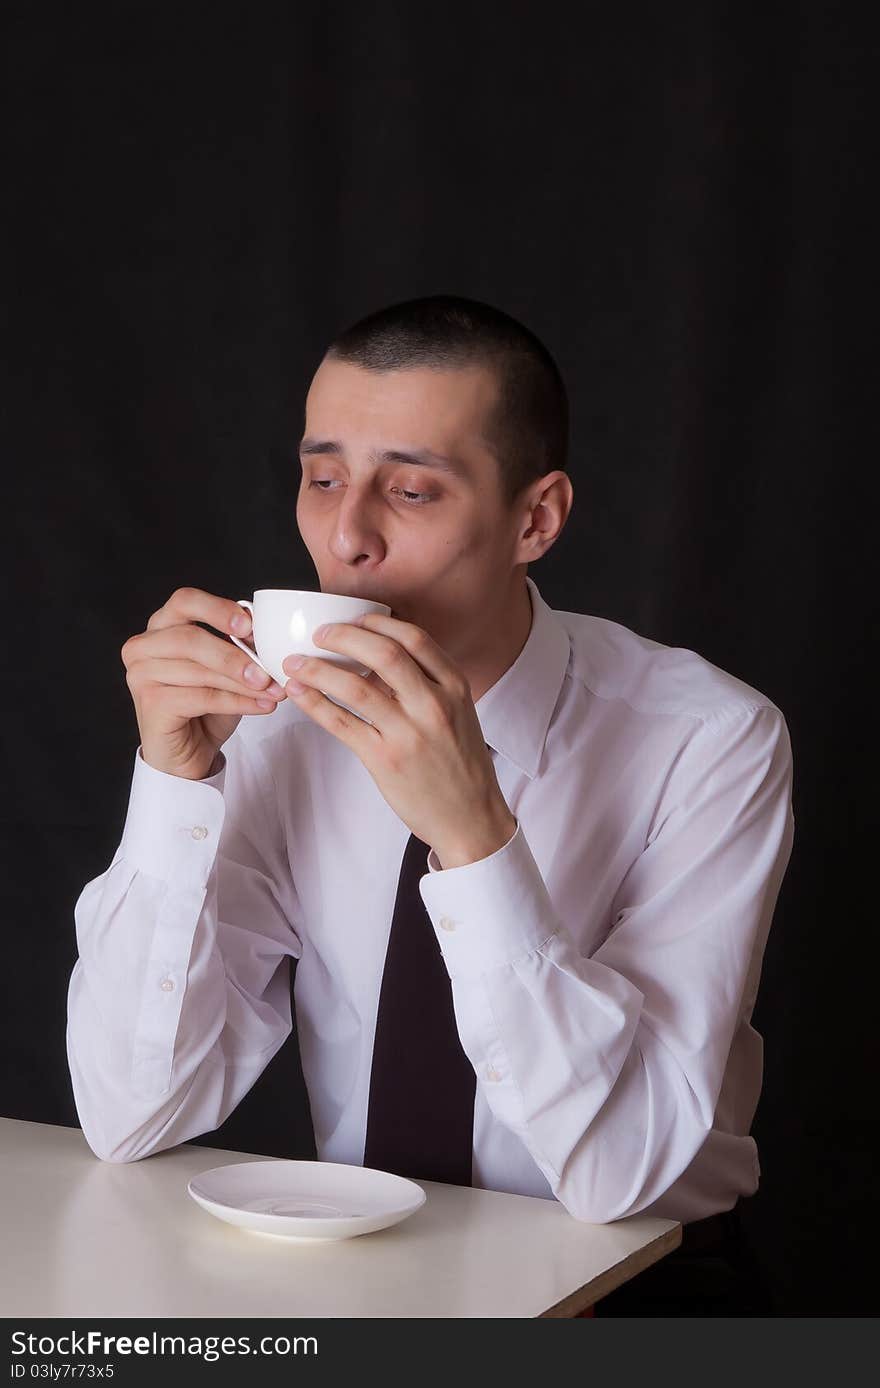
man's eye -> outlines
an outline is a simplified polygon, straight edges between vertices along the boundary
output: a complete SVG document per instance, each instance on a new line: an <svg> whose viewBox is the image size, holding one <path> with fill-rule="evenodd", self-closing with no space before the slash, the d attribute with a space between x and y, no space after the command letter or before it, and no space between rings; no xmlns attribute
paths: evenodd
<svg viewBox="0 0 880 1388"><path fill-rule="evenodd" d="M398 488L391 488L392 491L399 492L409 505L425 505L434 500L433 494L424 493ZM323 491L328 490L336 479L312 479L308 485Z"/></svg>
<svg viewBox="0 0 880 1388"><path fill-rule="evenodd" d="M434 499L432 494L409 491L399 488L392 488L392 491L399 491L409 504L418 505L423 505L429 503Z"/></svg>

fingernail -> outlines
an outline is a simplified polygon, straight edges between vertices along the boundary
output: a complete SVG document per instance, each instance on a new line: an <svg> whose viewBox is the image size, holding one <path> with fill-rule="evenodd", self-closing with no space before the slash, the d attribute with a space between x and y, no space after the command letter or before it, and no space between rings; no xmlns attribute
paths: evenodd
<svg viewBox="0 0 880 1388"><path fill-rule="evenodd" d="M250 630L250 618L244 612L233 617L231 621L231 628L237 635L246 635Z"/></svg>
<svg viewBox="0 0 880 1388"><path fill-rule="evenodd" d="M322 638L326 633L328 628L328 624L323 624L314 629L313 637Z"/></svg>

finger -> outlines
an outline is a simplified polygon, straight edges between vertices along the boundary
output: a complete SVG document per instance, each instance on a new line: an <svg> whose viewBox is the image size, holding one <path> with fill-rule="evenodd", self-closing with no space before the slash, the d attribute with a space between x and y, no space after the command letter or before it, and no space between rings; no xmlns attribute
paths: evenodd
<svg viewBox="0 0 880 1388"><path fill-rule="evenodd" d="M228 714L247 715L270 712L279 707L279 702L265 696L249 697L234 692L208 687L163 686L154 684L141 691L141 697L147 707L160 703L162 713L178 718L182 717L191 719L210 714Z"/></svg>
<svg viewBox="0 0 880 1388"><path fill-rule="evenodd" d="M355 628L379 633L388 637L403 647L424 672L438 683L454 689L463 679L460 669L443 648L422 627L382 613L366 613L355 623Z"/></svg>
<svg viewBox="0 0 880 1388"><path fill-rule="evenodd" d="M258 676L251 687L264 688L271 678L232 643L189 623L144 633L129 639L123 648L123 659L127 666L142 660L179 658L193 661L207 669L223 675L237 684L243 681L245 670L254 665Z"/></svg>
<svg viewBox="0 0 880 1388"><path fill-rule="evenodd" d="M292 672L292 680L301 682L311 690L328 694L342 701L385 736L391 736L406 719L396 698L383 692L366 678L319 657L304 658L303 663ZM288 684L284 690L302 707L303 692L295 690Z"/></svg>
<svg viewBox="0 0 880 1388"><path fill-rule="evenodd" d="M127 680L130 688L138 688L149 683L172 686L216 688L235 693L273 697L277 700L286 698L284 689L273 680L265 689L240 679L236 680L191 660L157 659L138 660L132 664ZM268 678L261 671L264 681Z"/></svg>
<svg viewBox="0 0 880 1388"><path fill-rule="evenodd" d="M333 702L317 689L306 685L301 692L290 696L295 705L302 709L319 725L350 748L369 769L371 754L381 741L381 732Z"/></svg>
<svg viewBox="0 0 880 1388"><path fill-rule="evenodd" d="M425 694L425 678L448 689L459 674L448 658L422 629L390 619L396 629L393 634L381 634L355 624L335 623L329 626L325 636L313 635L314 645L346 655L377 673L401 701L414 709ZM435 652L440 654L441 660L436 659Z"/></svg>
<svg viewBox="0 0 880 1388"><path fill-rule="evenodd" d="M232 622L234 618L243 616L247 623L245 631L249 633L251 624L248 612L233 600L223 598L195 587L182 587L175 591L164 605L151 616L147 624L147 631L161 630L167 627L198 620L205 621L217 630L226 633L233 632Z"/></svg>

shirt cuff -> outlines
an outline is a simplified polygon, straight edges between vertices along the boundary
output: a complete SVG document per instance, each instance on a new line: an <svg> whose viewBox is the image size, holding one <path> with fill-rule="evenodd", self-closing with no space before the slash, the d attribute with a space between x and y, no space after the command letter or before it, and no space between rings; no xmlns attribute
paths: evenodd
<svg viewBox="0 0 880 1388"><path fill-rule="evenodd" d="M141 871L168 883L206 887L216 855L225 814L223 793L226 771L226 757L220 752L221 767L213 776L197 781L171 775L153 768L143 760L140 745L136 752L128 808L118 855Z"/></svg>
<svg viewBox="0 0 880 1388"><path fill-rule="evenodd" d="M451 978L458 976L473 978L534 951L558 931L559 922L545 884L524 835L519 821L510 842L485 859L445 870L441 869L432 849L428 859L429 872L418 881L422 899L437 934L438 942Z"/></svg>

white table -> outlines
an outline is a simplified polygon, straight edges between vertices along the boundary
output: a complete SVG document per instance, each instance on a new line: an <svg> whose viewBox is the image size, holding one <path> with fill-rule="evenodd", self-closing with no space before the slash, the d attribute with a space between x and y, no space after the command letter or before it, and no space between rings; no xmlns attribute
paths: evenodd
<svg viewBox="0 0 880 1388"><path fill-rule="evenodd" d="M0 1118L0 1226L3 1232L0 1317L371 1317L572 1317L679 1245L682 1225L670 1220L638 1215L604 1226L575 1221L558 1201L421 1181L428 1199L416 1213L395 1227L328 1244L299 1244L233 1227L208 1214L187 1194L187 1182L195 1173L223 1164L259 1159L259 1155L186 1144L132 1163L104 1163L91 1152L80 1129Z"/></svg>

